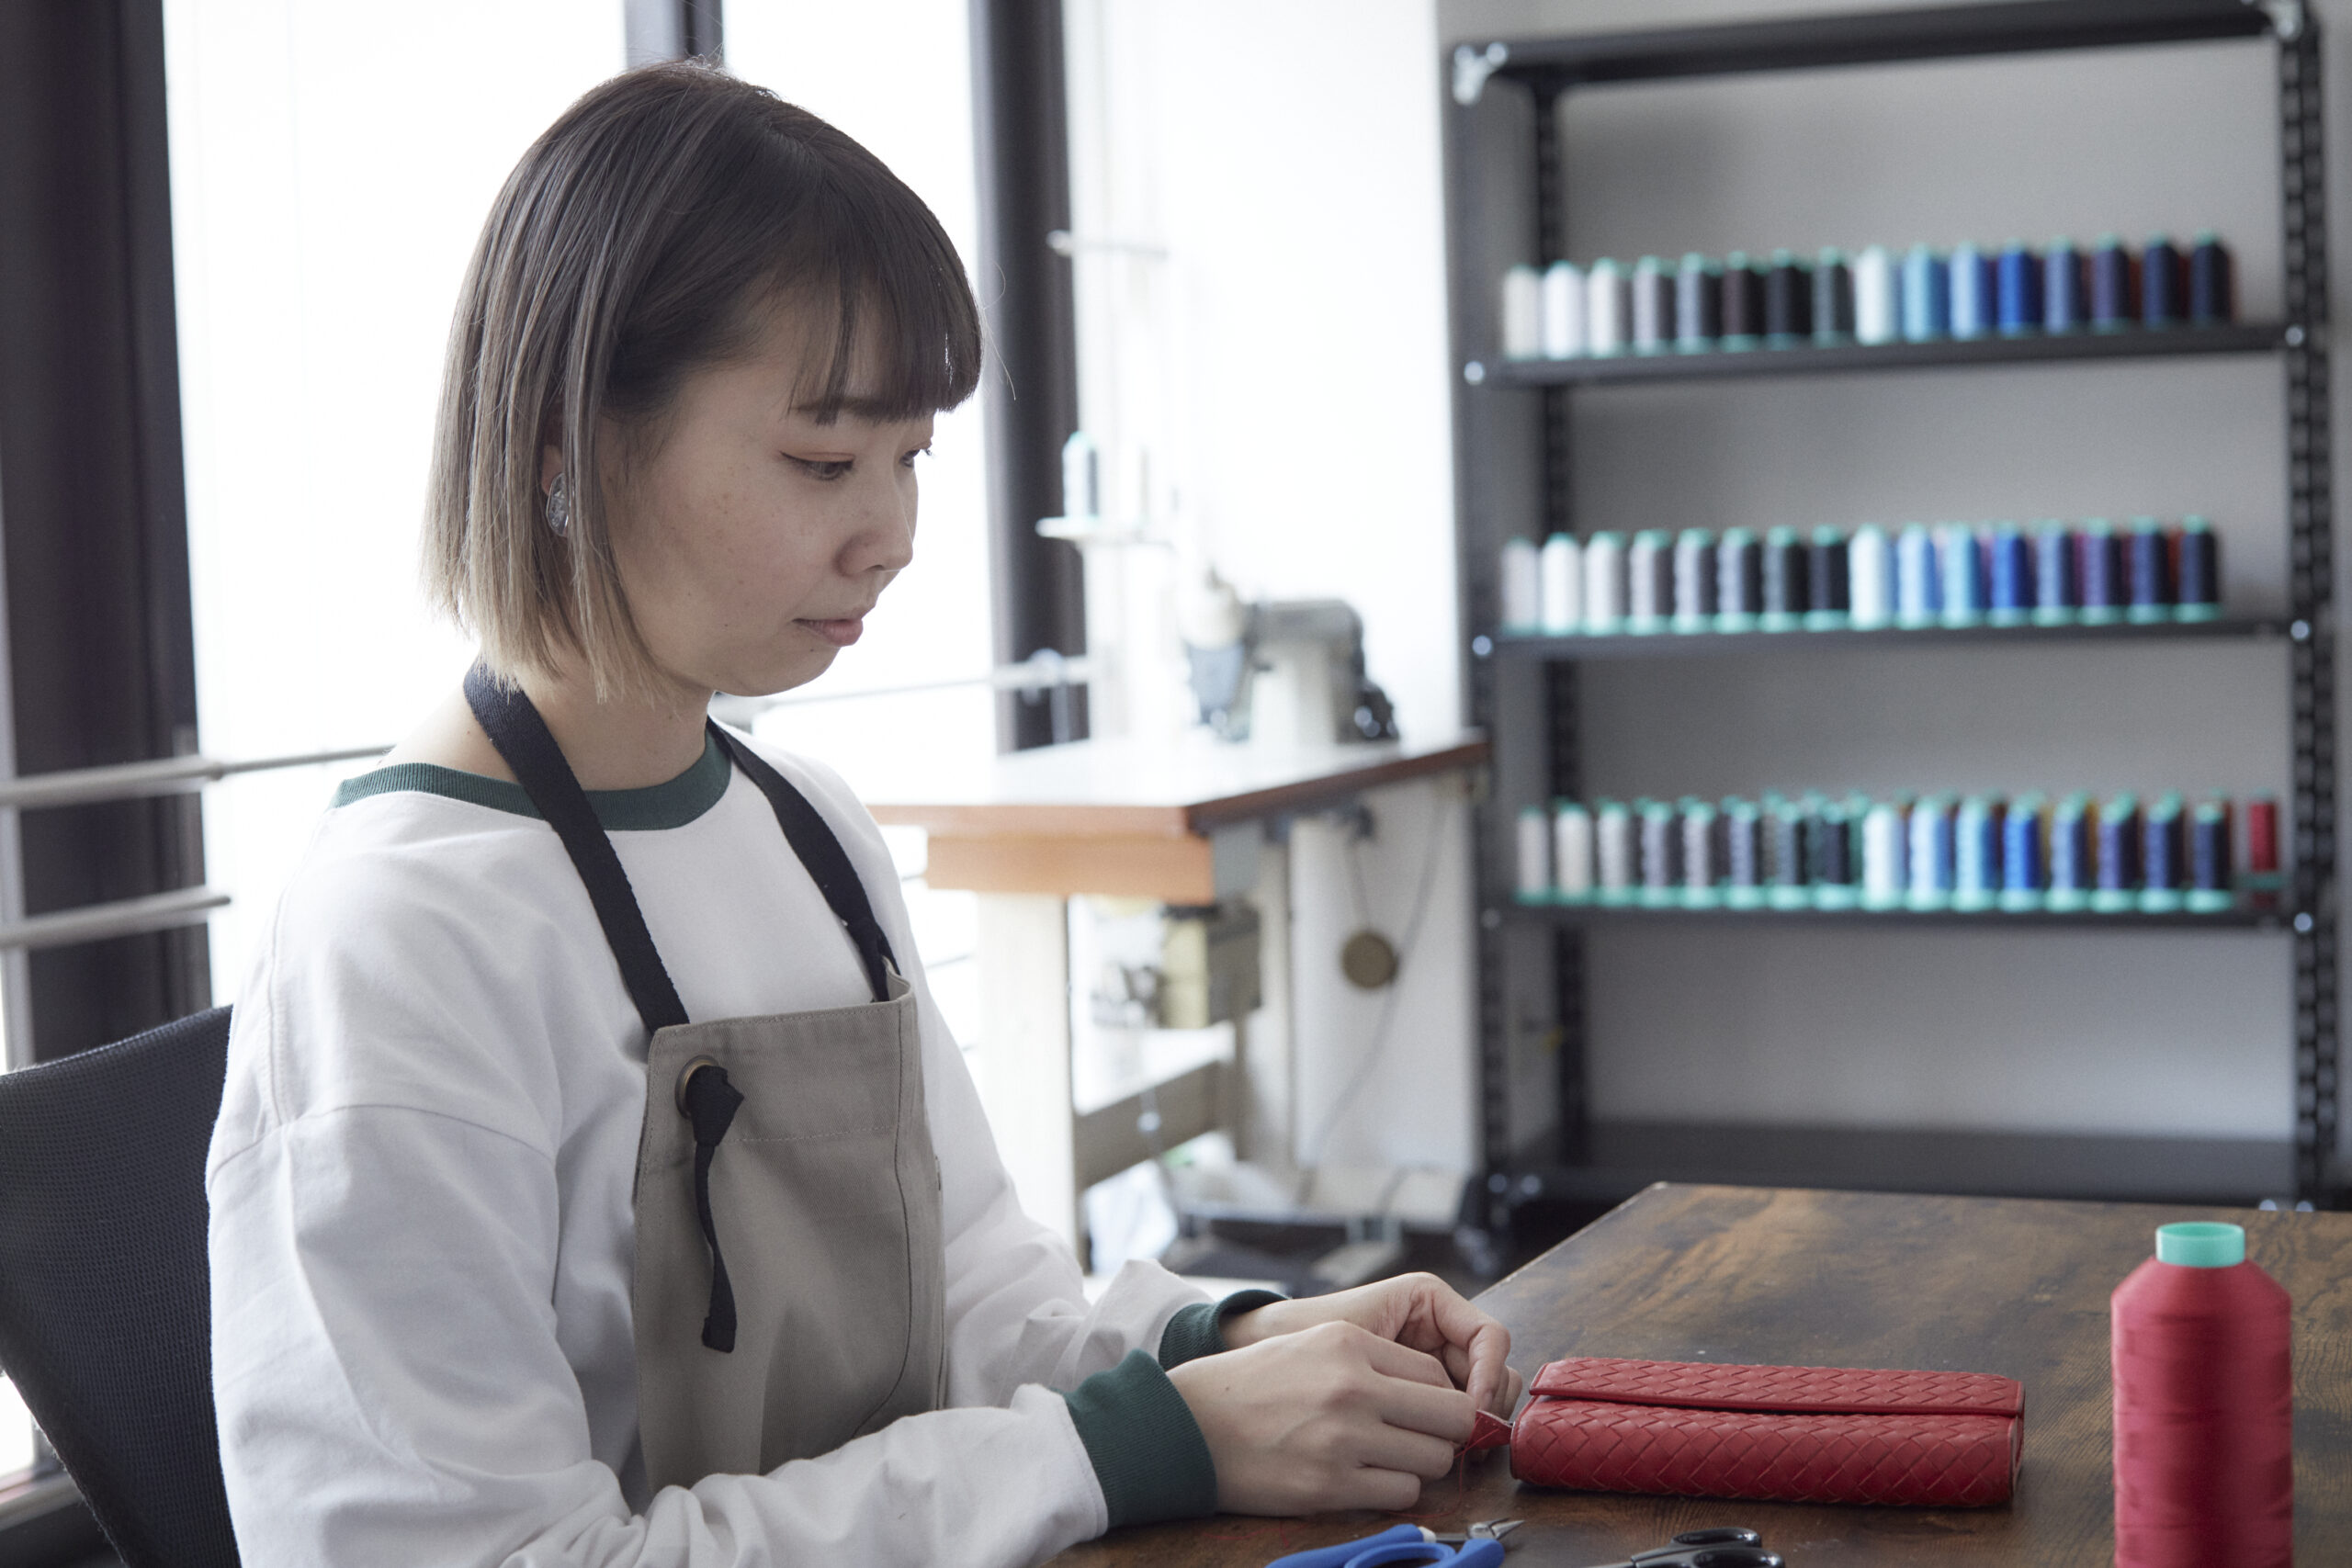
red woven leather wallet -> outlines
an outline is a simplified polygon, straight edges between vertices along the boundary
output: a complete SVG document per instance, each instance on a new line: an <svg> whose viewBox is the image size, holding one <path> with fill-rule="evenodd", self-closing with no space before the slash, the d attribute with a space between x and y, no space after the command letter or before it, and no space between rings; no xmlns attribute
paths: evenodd
<svg viewBox="0 0 2352 1568"><path fill-rule="evenodd" d="M2015 1380L1990 1374L1737 1365L1577 1358L1550 1362L1538 1374L1510 1437L1511 1472L1524 1483L1585 1490L1779 1501L1954 1507L1996 1505L2010 1499L2020 1459L2023 1390Z"/></svg>

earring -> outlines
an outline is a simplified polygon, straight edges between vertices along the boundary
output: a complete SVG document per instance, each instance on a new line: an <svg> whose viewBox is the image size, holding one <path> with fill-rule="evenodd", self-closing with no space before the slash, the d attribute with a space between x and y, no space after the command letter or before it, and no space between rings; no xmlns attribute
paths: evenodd
<svg viewBox="0 0 2352 1568"><path fill-rule="evenodd" d="M546 517L548 527L559 538L567 536L570 523L570 502L564 476L560 473L551 484L546 498Z"/></svg>

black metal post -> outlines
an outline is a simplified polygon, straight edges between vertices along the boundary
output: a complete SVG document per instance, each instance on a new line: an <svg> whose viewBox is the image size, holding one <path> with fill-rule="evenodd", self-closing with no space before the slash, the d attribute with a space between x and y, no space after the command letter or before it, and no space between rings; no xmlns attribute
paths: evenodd
<svg viewBox="0 0 2352 1568"><path fill-rule="evenodd" d="M702 58L716 62L723 61L722 0L625 0L625 61L631 67L670 60Z"/></svg>

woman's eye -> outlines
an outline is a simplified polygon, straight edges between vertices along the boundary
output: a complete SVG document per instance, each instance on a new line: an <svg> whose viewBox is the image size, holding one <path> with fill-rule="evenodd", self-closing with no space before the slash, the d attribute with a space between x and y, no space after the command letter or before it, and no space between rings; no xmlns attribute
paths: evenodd
<svg viewBox="0 0 2352 1568"><path fill-rule="evenodd" d="M853 464L847 460L814 460L787 456L788 459L810 477L820 481L831 481L845 478L852 470Z"/></svg>

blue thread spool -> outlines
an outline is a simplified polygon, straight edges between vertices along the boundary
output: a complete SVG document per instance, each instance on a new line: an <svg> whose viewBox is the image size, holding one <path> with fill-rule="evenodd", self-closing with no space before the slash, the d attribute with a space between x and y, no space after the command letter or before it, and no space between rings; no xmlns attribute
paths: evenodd
<svg viewBox="0 0 2352 1568"><path fill-rule="evenodd" d="M1927 244L1915 244L1905 257L1901 283L1903 334L1907 342L1939 341L1950 334L1949 276L1944 258Z"/></svg>
<svg viewBox="0 0 2352 1568"><path fill-rule="evenodd" d="M1761 552L1756 535L1743 526L1724 530L1716 556L1717 594L1716 629L1724 633L1756 630L1760 606L1761 579Z"/></svg>
<svg viewBox="0 0 2352 1568"><path fill-rule="evenodd" d="M1774 909L1803 909L1810 908L1811 842L1815 826L1806 803L1772 795L1766 799L1767 869L1766 903Z"/></svg>
<svg viewBox="0 0 2352 1568"><path fill-rule="evenodd" d="M1854 840L1855 820L1846 803L1817 798L1812 813L1814 827L1811 844L1811 907L1822 910L1844 910L1855 908L1859 900L1857 845Z"/></svg>
<svg viewBox="0 0 2352 1568"><path fill-rule="evenodd" d="M1953 896L1955 840L1953 804L1948 796L1931 795L1913 807L1908 824L1907 884L1905 906L1914 911L1930 912L1950 908Z"/></svg>
<svg viewBox="0 0 2352 1568"><path fill-rule="evenodd" d="M1967 796L1959 805L1954 818L1954 870L1950 908L1959 911L1983 911L1996 908L2001 886L2001 810L1997 798L1980 795Z"/></svg>
<svg viewBox="0 0 2352 1568"><path fill-rule="evenodd" d="M1766 532L1762 551L1762 592L1758 627L1768 632L1799 629L1811 604L1807 550L1793 528L1779 525Z"/></svg>
<svg viewBox="0 0 2352 1568"><path fill-rule="evenodd" d="M2143 251L2141 270L2142 324L2152 329L2179 325L2186 316L2185 271L2181 256L2165 235L2153 235Z"/></svg>
<svg viewBox="0 0 2352 1568"><path fill-rule="evenodd" d="M1817 344L1829 345L1853 342L1856 329L1854 277L1840 250L1825 247L1818 254L1812 276L1813 291L1811 313L1814 340Z"/></svg>
<svg viewBox="0 0 2352 1568"><path fill-rule="evenodd" d="M2144 882L2137 902L2142 912L2165 913L2179 910L2185 902L2186 868L2183 801L2177 793L2166 793L2149 807L2143 818L2142 863Z"/></svg>
<svg viewBox="0 0 2352 1568"><path fill-rule="evenodd" d="M1717 588L1714 536L1705 529L1686 529L1676 537L1673 559L1673 629L1678 633L1701 633L1713 630L1717 613Z"/></svg>
<svg viewBox="0 0 2352 1568"><path fill-rule="evenodd" d="M2220 566L2218 540L2207 518L2192 515L2185 518L2177 537L2176 577L2177 599L2172 615L2179 621L2211 621L2221 615Z"/></svg>
<svg viewBox="0 0 2352 1568"><path fill-rule="evenodd" d="M1894 541L1884 529L1876 524L1863 524L1855 530L1848 547L1848 578L1851 624L1858 630L1882 629L1894 624L1897 571Z"/></svg>
<svg viewBox="0 0 2352 1568"><path fill-rule="evenodd" d="M1904 908L1906 890L1905 852L1907 845L1906 803L1883 801L1867 804L1861 815L1860 836L1861 842L1861 906L1871 910L1893 910Z"/></svg>
<svg viewBox="0 0 2352 1568"><path fill-rule="evenodd" d="M2065 237L2054 238L2042 258L2042 326L2051 333L2068 333L2083 330L2088 323L2087 279L2084 255Z"/></svg>
<svg viewBox="0 0 2352 1568"><path fill-rule="evenodd" d="M1810 630L1845 629L1852 623L1848 545L1844 535L1835 527L1824 525L1814 532L1809 564L1809 600L1804 624Z"/></svg>
<svg viewBox="0 0 2352 1568"><path fill-rule="evenodd" d="M2078 911L2088 908L2095 874L2094 852L2091 831L2091 797L2080 792L2063 797L2052 813L2049 834L2049 886L2045 900L2046 907L2054 911Z"/></svg>
<svg viewBox="0 0 2352 1568"><path fill-rule="evenodd" d="M1764 327L1764 281L1745 253L1734 252L1725 258L1722 278L1722 335L1719 341L1722 349L1737 351L1755 348L1761 343Z"/></svg>
<svg viewBox="0 0 2352 1568"><path fill-rule="evenodd" d="M1883 245L1872 244L1859 254L1851 265L1856 337L1860 344L1874 345L1894 342L1902 335L1900 264Z"/></svg>
<svg viewBox="0 0 2352 1568"><path fill-rule="evenodd" d="M1712 351L1722 334L1723 274L1720 265L1696 252L1685 254L1677 274L1676 324L1676 347L1685 353Z"/></svg>
<svg viewBox="0 0 2352 1568"><path fill-rule="evenodd" d="M2113 796L2100 807L2096 831L2096 883L2090 897L2090 908L2100 913L2121 913L2135 910L2141 877L2139 854L2141 832L2137 798L2129 793Z"/></svg>
<svg viewBox="0 0 2352 1568"><path fill-rule="evenodd" d="M1785 250L1774 251L1764 281L1764 322L1766 345L1771 347L1791 347L1812 333L1812 268Z"/></svg>
<svg viewBox="0 0 2352 1568"><path fill-rule="evenodd" d="M1663 632L1669 626L1673 605L1673 547L1671 536L1663 530L1650 529L1635 533L1627 550L1627 613L1623 629L1629 634L1645 635Z"/></svg>
<svg viewBox="0 0 2352 1568"><path fill-rule="evenodd" d="M1681 907L1694 908L1720 908L1723 902L1718 849L1720 814L1712 803L1694 797L1686 797L1680 804L1680 854L1682 880L1679 897Z"/></svg>
<svg viewBox="0 0 2352 1568"><path fill-rule="evenodd" d="M2013 797L2004 817L2002 835L2002 878L1999 908L2008 912L2030 912L2044 908L2047 879L2041 813L2045 800L2040 794L2027 794Z"/></svg>
<svg viewBox="0 0 2352 1568"><path fill-rule="evenodd" d="M2032 550L2024 534L2013 523L2002 522L1992 525L1988 544L1989 581L1987 624L1997 626L2025 626L2031 620L2035 599Z"/></svg>
<svg viewBox="0 0 2352 1568"><path fill-rule="evenodd" d="M2076 541L2071 530L2055 519L2036 524L2033 539L2035 558L2033 625L2056 626L2075 624L2078 618Z"/></svg>
<svg viewBox="0 0 2352 1568"><path fill-rule="evenodd" d="M2124 545L2131 597L2126 617L2134 624L2156 624L2173 619L2174 589L2170 543L2157 520L2150 517L2132 518Z"/></svg>
<svg viewBox="0 0 2352 1568"><path fill-rule="evenodd" d="M2030 335L2041 330L2043 314L2041 259L2020 240L2012 240L2004 246L1998 261L1998 326L2003 336Z"/></svg>
<svg viewBox="0 0 2352 1568"><path fill-rule="evenodd" d="M2118 236L2107 233L2096 241L2090 261L2090 320L2094 332L2111 333L2126 330L2136 323L2138 311L2137 269L2135 260Z"/></svg>
<svg viewBox="0 0 2352 1568"><path fill-rule="evenodd" d="M1765 901L1765 869L1767 862L1762 815L1756 804L1736 796L1723 802L1722 812L1724 850L1724 884L1722 901L1728 908L1745 909L1761 908Z"/></svg>
<svg viewBox="0 0 2352 1568"><path fill-rule="evenodd" d="M1632 278L1632 346L1636 354L1656 355L1672 348L1676 340L1676 297L1677 280L1669 265L1654 255L1642 256L1636 263Z"/></svg>
<svg viewBox="0 0 2352 1568"><path fill-rule="evenodd" d="M1676 807L1670 803L1645 798L1634 802L1639 836L1640 871L1637 902L1646 908L1671 908L1679 902L1680 881L1680 839Z"/></svg>
<svg viewBox="0 0 2352 1568"><path fill-rule="evenodd" d="M2189 831L2190 886L2185 896L2186 908L2193 911L2210 913L2226 912L2235 907L2232 815L2226 800L2200 802L2193 809Z"/></svg>
<svg viewBox="0 0 2352 1568"><path fill-rule="evenodd" d="M1896 539L1896 626L1908 629L1921 629L1938 625L1942 603L1936 541L1933 533L1922 524L1905 524Z"/></svg>
<svg viewBox="0 0 2352 1568"><path fill-rule="evenodd" d="M1954 340L1973 340L1991 334L1996 307L1995 282L1992 260L1973 243L1964 242L1953 247L1948 262L1949 331Z"/></svg>
<svg viewBox="0 0 2352 1568"><path fill-rule="evenodd" d="M2197 234L2188 261L2188 318L2192 325L2219 325L2234 321L2235 304L2233 256L2211 230Z"/></svg>
<svg viewBox="0 0 2352 1568"><path fill-rule="evenodd" d="M1984 566L1980 543L1974 530L1966 524L1946 524L1939 532L1939 570L1942 597L1940 625L1953 629L1978 626L1984 623L1985 603Z"/></svg>
<svg viewBox="0 0 2352 1568"><path fill-rule="evenodd" d="M2128 592L2121 544L2109 523L2104 519L2086 520L2077 537L2077 554L2079 605L2078 619L2086 625L2114 625L2124 620Z"/></svg>

